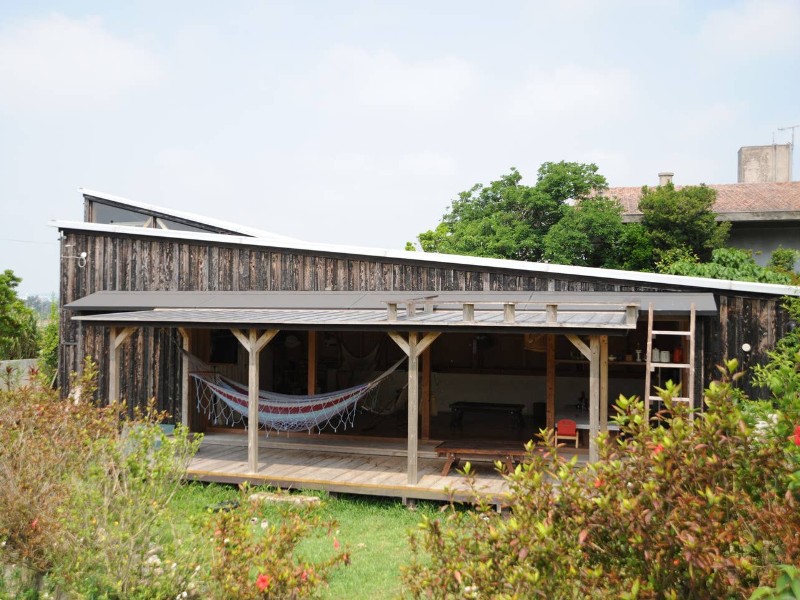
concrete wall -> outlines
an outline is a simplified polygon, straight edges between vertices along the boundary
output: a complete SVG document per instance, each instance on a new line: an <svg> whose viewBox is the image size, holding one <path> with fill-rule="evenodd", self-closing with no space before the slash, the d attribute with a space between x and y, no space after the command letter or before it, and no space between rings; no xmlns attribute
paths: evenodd
<svg viewBox="0 0 800 600"><path fill-rule="evenodd" d="M800 224L781 226L763 227L745 226L734 223L730 235L728 244L733 247L752 251L755 260L760 266L765 266L769 260L772 252L780 246L784 248L791 248L800 250ZM800 258L795 264L795 270L800 269Z"/></svg>
<svg viewBox="0 0 800 600"><path fill-rule="evenodd" d="M30 384L29 372L31 368L37 367L37 359L22 359L20 360L12 360L0 361L0 375L2 375L2 381L0 381L0 389L6 389L9 384L13 388L21 387ZM13 370L7 377L6 373L9 368Z"/></svg>
<svg viewBox="0 0 800 600"><path fill-rule="evenodd" d="M790 144L777 145L742 147L738 153L738 183L791 182L792 149Z"/></svg>

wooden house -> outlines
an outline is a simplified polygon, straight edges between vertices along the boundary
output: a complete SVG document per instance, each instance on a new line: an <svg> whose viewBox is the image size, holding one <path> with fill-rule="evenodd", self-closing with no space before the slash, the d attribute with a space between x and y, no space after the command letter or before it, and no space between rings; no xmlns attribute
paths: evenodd
<svg viewBox="0 0 800 600"><path fill-rule="evenodd" d="M699 407L702 390L723 360L736 357L752 365L760 361L792 323L781 307L781 297L800 293L792 287L471 257L315 244L83 189L85 222L54 221L61 234L61 301L60 380L65 394L69 372L78 371L87 354L99 362L101 398L125 400L131 408L155 396L158 406L206 437L189 474L206 480L267 482L284 487L305 487L410 498L442 498L461 481L449 464L463 457L513 459L525 441L563 417L575 421L582 433L577 454L594 461L598 432L615 428L608 418L618 394L652 397L653 387L670 379L681 382L685 401ZM311 433L258 433L259 389L313 399L369 380L405 359L371 395L369 411L335 423L336 432L315 421ZM192 375L194 359L204 371L240 384L244 425L228 427L223 416L198 399L204 383ZM504 481L484 468L486 490L500 494Z"/></svg>

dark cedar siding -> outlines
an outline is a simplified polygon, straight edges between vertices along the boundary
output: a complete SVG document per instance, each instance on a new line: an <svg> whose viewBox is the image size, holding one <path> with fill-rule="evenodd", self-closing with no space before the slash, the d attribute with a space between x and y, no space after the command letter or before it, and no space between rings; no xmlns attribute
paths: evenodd
<svg viewBox="0 0 800 600"><path fill-rule="evenodd" d="M618 291L622 292L683 291L684 286L636 285L630 282L543 274L457 265L432 265L420 261L323 254L240 245L210 244L186 240L101 233L66 231L62 243L62 256L69 255L64 245L89 254L86 266L80 270L75 260L62 259L60 299L63 305L100 290L191 290L382 291L548 291L565 292ZM784 329L786 317L777 298L717 295L721 319L698 319L698 388L716 374L716 366L726 357L741 356L741 344L748 341L753 347L753 362L764 362L766 349L771 348ZM121 394L132 405L143 405L155 395L159 407L177 416L180 403L180 372L179 337L175 330L144 328L123 346ZM69 373L78 370L78 356L91 355L100 363L100 390L107 389L108 334L100 328L80 325L70 320L69 311L61 311L62 336L60 382L67 382Z"/></svg>

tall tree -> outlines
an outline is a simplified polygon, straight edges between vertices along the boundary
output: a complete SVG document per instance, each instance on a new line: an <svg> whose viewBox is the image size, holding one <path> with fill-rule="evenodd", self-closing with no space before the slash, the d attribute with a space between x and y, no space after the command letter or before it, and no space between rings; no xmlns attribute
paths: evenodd
<svg viewBox="0 0 800 600"><path fill-rule="evenodd" d="M538 172L536 186L521 185L521 174L515 169L488 185L478 184L459 195L436 228L419 234L418 241L424 251L537 261L542 259L544 237L552 226L561 219L567 208L567 199L579 200L607 187L606 179L597 173L597 166L578 163L543 163Z"/></svg>
<svg viewBox="0 0 800 600"><path fill-rule="evenodd" d="M14 274L13 270L5 270L0 276L0 359L5 360L9 359L34 358L37 352L37 320L36 313L25 305L23 301L18 297L16 288L22 280Z"/></svg>
<svg viewBox="0 0 800 600"><path fill-rule="evenodd" d="M549 230L544 239L544 260L560 264L607 268L619 268L631 270L644 270L651 267L652 248L648 239L644 234L639 224L625 225L622 220L622 207L617 200L598 196L585 199L573 207L567 207L564 217Z"/></svg>
<svg viewBox="0 0 800 600"><path fill-rule="evenodd" d="M702 261L710 261L713 250L723 247L728 238L730 222L717 223L713 207L716 197L716 191L704 185L696 186L686 186L678 189L671 183L653 188L643 187L639 207L643 214L642 223L650 238L654 248L659 257L669 250L683 248L693 253Z"/></svg>

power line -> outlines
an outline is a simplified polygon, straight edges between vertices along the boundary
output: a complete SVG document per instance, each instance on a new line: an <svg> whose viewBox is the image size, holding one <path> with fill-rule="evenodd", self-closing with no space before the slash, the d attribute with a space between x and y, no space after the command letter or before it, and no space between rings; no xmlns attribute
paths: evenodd
<svg viewBox="0 0 800 600"><path fill-rule="evenodd" d="M0 238L0 241L23 243L37 244L46 245L58 245L58 242L47 242L32 240L28 240L8 238Z"/></svg>

